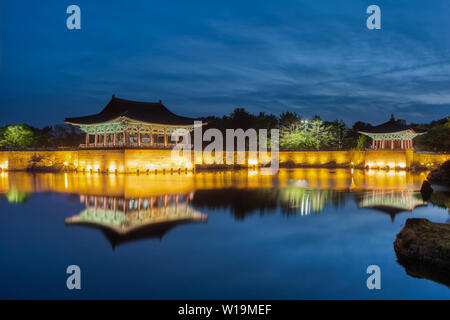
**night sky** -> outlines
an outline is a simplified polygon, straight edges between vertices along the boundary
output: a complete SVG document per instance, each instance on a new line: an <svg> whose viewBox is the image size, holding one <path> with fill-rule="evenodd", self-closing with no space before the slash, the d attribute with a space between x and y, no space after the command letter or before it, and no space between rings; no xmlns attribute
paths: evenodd
<svg viewBox="0 0 450 320"><path fill-rule="evenodd" d="M358 120L377 124L388 120L391 113L410 122L428 122L450 115L450 0L384 0L236 1L114 1L50 0L42 1L0 0L0 124L27 123L38 127L61 123L65 117L80 116L99 112L109 101L113 93L122 98L146 101L162 100L169 109L181 115L194 117L229 114L235 107L242 107L254 113L261 112L279 114L284 111L295 111L309 118L318 113L325 120L343 119L349 125ZM375 3L381 7L381 30L367 30L366 25L366 7ZM66 26L66 8L73 3L81 7L81 30L68 30Z"/></svg>

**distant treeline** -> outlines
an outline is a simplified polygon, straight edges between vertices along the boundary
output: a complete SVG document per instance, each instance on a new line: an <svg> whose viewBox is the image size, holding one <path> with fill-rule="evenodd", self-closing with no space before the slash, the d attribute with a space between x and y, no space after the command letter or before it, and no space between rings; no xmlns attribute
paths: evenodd
<svg viewBox="0 0 450 320"><path fill-rule="evenodd" d="M329 121L323 121L318 115L311 119L307 119L296 113L290 112L284 112L278 117L272 114L259 113L258 115L250 114L245 109L237 108L229 116L225 116L221 118L215 117L208 117L204 119L208 124L205 128L216 128L220 130L224 133L227 128L234 129L241 128L245 130L250 128L259 129L280 129L280 150L330 150L363 149L368 148L371 144L371 138L357 133L372 127L371 124L359 121L350 128L341 120ZM450 117L426 124L410 124L413 128L426 130L427 134L419 136L414 139L414 146L416 150L427 151L440 151L450 152Z"/></svg>
<svg viewBox="0 0 450 320"><path fill-rule="evenodd" d="M272 114L261 113L254 115L241 108L237 108L230 115L220 118L214 116L203 118L209 124L203 129L214 128L221 130L225 135L225 129L236 129L241 128L245 130L251 128L258 129L280 129L280 150L333 150L360 149L369 148L372 139L358 133L372 127L371 124L358 121L350 128L341 120L329 121L323 121L318 115L311 119L307 119L298 114L291 112L284 112L278 117ZM39 148L74 147L84 142L85 136L83 132L76 127L65 125L47 126L41 129L24 124L22 125L11 125L0 128L0 148ZM450 117L424 124L410 124L414 128L426 130L426 134L414 138L414 146L416 150L450 152Z"/></svg>

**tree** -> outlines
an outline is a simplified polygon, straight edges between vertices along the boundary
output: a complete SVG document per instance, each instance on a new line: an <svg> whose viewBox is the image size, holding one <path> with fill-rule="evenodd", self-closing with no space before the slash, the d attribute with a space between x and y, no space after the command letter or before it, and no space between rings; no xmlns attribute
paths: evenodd
<svg viewBox="0 0 450 320"><path fill-rule="evenodd" d="M359 135L357 142L357 146L355 147L360 150L365 148L367 143L367 140L365 135Z"/></svg>
<svg viewBox="0 0 450 320"><path fill-rule="evenodd" d="M300 129L300 125L301 117L296 114L296 113L289 112L285 112L280 115L280 119L279 124L280 122L280 130L289 133L293 133L299 130Z"/></svg>
<svg viewBox="0 0 450 320"><path fill-rule="evenodd" d="M291 133L285 132L281 135L280 140L280 148L284 150L312 150L319 149L318 140L313 137L305 131L296 131L298 132Z"/></svg>
<svg viewBox="0 0 450 320"><path fill-rule="evenodd" d="M316 149L318 150L324 146L328 145L330 141L330 136L329 127L325 126L323 122L320 118L316 116L309 124L307 131L316 141L315 146L316 144Z"/></svg>
<svg viewBox="0 0 450 320"><path fill-rule="evenodd" d="M342 121L335 120L329 125L330 139L330 144L340 150L343 149L347 137L349 133L349 131L347 127L343 121L341 120Z"/></svg>
<svg viewBox="0 0 450 320"><path fill-rule="evenodd" d="M35 142L35 136L33 130L27 125L13 125L7 127L3 135L3 138L0 143L3 146L21 148L26 148L32 146Z"/></svg>
<svg viewBox="0 0 450 320"><path fill-rule="evenodd" d="M415 128L425 130L426 134L418 136L414 139L414 144L415 148L419 150L441 152L450 152L450 117L435 121L434 121L427 125L414 125Z"/></svg>

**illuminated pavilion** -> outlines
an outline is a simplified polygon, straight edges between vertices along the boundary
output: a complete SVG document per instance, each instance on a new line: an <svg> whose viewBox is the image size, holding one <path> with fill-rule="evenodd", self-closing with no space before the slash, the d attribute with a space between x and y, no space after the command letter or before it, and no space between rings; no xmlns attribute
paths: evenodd
<svg viewBox="0 0 450 320"><path fill-rule="evenodd" d="M65 123L77 126L86 133L86 143L79 146L83 148L114 147L167 147L175 145L169 142L169 138L173 131L180 129L193 130L196 119L177 115L168 110L161 102L140 102L122 99L118 98L113 95L110 101L100 113L86 116L70 118L65 118Z"/></svg>
<svg viewBox="0 0 450 320"><path fill-rule="evenodd" d="M395 120L392 114L389 121L384 123L367 129L363 131L358 132L362 134L368 136L372 139L372 150L391 149L413 149L413 140L416 136L426 133L412 128L413 127L408 126L401 120Z"/></svg>
<svg viewBox="0 0 450 320"><path fill-rule="evenodd" d="M207 215L193 209L189 204L190 201L193 197L193 192L189 194L166 194L147 197L129 198L113 196L80 195L80 201L85 202L85 209L77 215L65 219L66 225L73 225L90 227L101 230L111 244L114 249L118 245L139 240L156 238L160 239L173 228L179 225L190 223L203 222L207 222Z"/></svg>
<svg viewBox="0 0 450 320"><path fill-rule="evenodd" d="M389 214L393 223L396 215L402 212L407 211L412 212L415 208L420 207L427 206L427 202L423 200L422 196L419 192L408 190L371 190L363 193L358 200L358 208L365 208L377 210L381 212Z"/></svg>

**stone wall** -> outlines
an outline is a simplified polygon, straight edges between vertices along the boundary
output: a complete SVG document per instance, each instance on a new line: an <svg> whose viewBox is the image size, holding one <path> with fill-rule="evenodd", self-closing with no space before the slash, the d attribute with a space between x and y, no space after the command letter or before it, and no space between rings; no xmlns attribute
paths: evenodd
<svg viewBox="0 0 450 320"><path fill-rule="evenodd" d="M31 168L55 171L66 169L74 169L90 171L129 172L163 170L193 169L193 151L188 159L172 160L171 155L172 149L85 149L83 150L65 150L43 151L32 150L22 151L0 151L0 169L23 171ZM391 150L369 151L350 150L348 151L280 151L279 156L280 166L305 166L318 167L322 166L337 167L358 167L407 169L415 166L434 167L450 159L450 154L439 154L415 153L411 150ZM213 156L202 158L196 158L194 163L208 166L214 164ZM245 164L254 165L256 159L249 159L248 151L240 153L245 159ZM224 161L226 155L224 151Z"/></svg>

